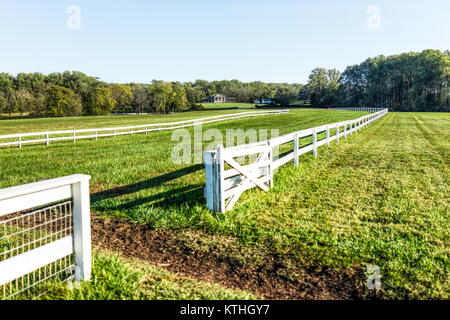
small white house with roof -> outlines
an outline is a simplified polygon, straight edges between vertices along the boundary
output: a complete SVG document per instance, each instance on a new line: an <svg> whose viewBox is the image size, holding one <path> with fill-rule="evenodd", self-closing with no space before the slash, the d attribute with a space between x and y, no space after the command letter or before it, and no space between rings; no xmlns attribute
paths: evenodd
<svg viewBox="0 0 450 320"><path fill-rule="evenodd" d="M206 98L201 102L217 103L236 102L236 98L231 98L224 94L214 94L209 97L210 98Z"/></svg>

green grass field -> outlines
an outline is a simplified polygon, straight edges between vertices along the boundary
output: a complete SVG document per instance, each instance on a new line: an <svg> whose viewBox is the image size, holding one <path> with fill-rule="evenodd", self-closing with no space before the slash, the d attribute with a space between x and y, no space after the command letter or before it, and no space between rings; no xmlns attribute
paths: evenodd
<svg viewBox="0 0 450 320"><path fill-rule="evenodd" d="M300 277L297 271L304 266L326 266L335 270L375 264L381 269L383 294L389 298L449 298L449 205L450 114L424 113L389 113L386 117L337 146L333 141L331 148L321 147L317 160L308 154L301 157L300 166L284 165L275 175L274 188L267 193L254 189L244 193L233 210L224 214L211 213L206 208L203 196L204 170L202 165L175 165L170 160L171 149L177 142L170 142L171 132L165 132L69 143L59 143L49 146L29 146L22 148L0 149L0 188L76 173L91 174L91 209L93 214L103 217L113 217L147 225L155 229L174 230L181 235L189 234L189 243L194 243L206 250L221 248L224 239L232 239L236 244L245 246L251 253L236 253L234 258L246 265L256 264L261 251L279 256L285 266L282 277ZM175 298L253 298L249 292L235 292L213 284L192 285L192 280L182 280L153 266L130 268L141 263L115 258L108 253L98 253L93 269L103 274L94 281L84 284L80 292L56 288L49 296L53 298ZM363 113L344 111L310 110L291 110L290 114L238 120L207 125L202 129L217 128L223 132L227 129L279 129L281 134L322 124L359 117ZM84 119L0 120L0 132L47 130L48 126L73 128ZM88 120L90 125L107 122L113 117L100 117ZM107 293L108 282L117 284L123 292ZM141 281L147 272L152 280L158 275L164 279L162 288L159 281ZM138 117L113 119L128 124L127 120L142 121Z"/></svg>
<svg viewBox="0 0 450 320"><path fill-rule="evenodd" d="M49 118L6 118L0 119L0 135L18 133L37 132L61 130L69 130L93 128L106 128L122 126L144 125L146 124L174 122L208 117L218 115L232 114L246 111L242 111L234 110L224 110L222 111L214 111L213 115L210 111L198 111L168 114L142 115L87 116L73 117Z"/></svg>

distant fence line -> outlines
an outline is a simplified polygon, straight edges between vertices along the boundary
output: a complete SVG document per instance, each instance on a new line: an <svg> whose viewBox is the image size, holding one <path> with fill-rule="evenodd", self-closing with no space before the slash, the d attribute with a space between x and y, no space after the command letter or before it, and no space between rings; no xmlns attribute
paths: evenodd
<svg viewBox="0 0 450 320"><path fill-rule="evenodd" d="M293 160L294 166L298 166L299 156L308 152L312 151L314 156L317 156L317 148L325 144L330 147L330 142L334 140L339 144L340 136L345 139L381 118L388 113L388 109L377 109L376 112L356 119L323 125L290 133L261 142L225 148L220 144L214 151L205 151L203 155L205 168L206 184L204 192L208 209L217 212L224 212L231 210L243 192L254 187L267 191L273 186L273 170ZM293 151L276 160L273 156L273 148L293 142ZM257 155L255 162L247 165L241 165L234 159L250 155ZM300 147L300 139L312 136L312 144ZM349 108L354 111L371 111L366 108ZM324 139L318 140L318 134L323 132L327 133ZM335 135L330 135L333 130Z"/></svg>
<svg viewBox="0 0 450 320"><path fill-rule="evenodd" d="M329 108L329 110L338 110L355 111L360 111L373 112L377 112L385 109L383 108L365 107L337 107L333 108Z"/></svg>
<svg viewBox="0 0 450 320"><path fill-rule="evenodd" d="M195 119L166 123L161 123L141 125L110 128L100 128L88 129L72 130L54 131L0 135L0 141L5 140L15 140L0 143L0 146L17 146L20 148L25 144L45 143L49 147L50 142L59 141L70 140L74 142L81 139L97 139L101 137L116 137L120 135L132 135L138 133L146 133L156 131L170 130L211 123L232 120L241 118L274 115L288 113L290 110L272 110L268 111L258 111L246 112ZM23 140L28 137L40 137L37 139ZM92 133L85 135L76 135L80 133ZM56 137L50 137L53 135L60 135ZM100 132L107 132L105 133L98 133Z"/></svg>

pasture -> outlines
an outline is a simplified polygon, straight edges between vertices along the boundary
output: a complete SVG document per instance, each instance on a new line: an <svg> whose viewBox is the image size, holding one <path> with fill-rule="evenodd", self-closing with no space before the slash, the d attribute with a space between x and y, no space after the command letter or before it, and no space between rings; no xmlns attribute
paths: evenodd
<svg viewBox="0 0 450 320"><path fill-rule="evenodd" d="M56 143L50 146L31 146L0 149L0 188L77 173L91 174L91 211L93 215L94 279L73 291L57 285L43 298L62 299L162 299L335 298L449 298L449 204L450 113L390 113L382 119L339 145L333 142L330 148L320 147L317 160L309 154L301 157L299 167L285 165L274 175L275 187L267 193L257 190L245 192L232 211L223 214L207 211L203 197L204 171L202 164L174 164L171 160L171 149L178 143L171 141L171 131L69 143ZM131 116L0 120L0 134L8 133L140 124L218 115L228 111L201 112L157 116ZM228 129L277 129L282 134L323 124L360 117L363 112L315 110L291 110L289 114L237 120L205 125L202 129L215 128L224 132ZM372 292L365 287L365 267L376 264L381 270L382 292Z"/></svg>
<svg viewBox="0 0 450 320"><path fill-rule="evenodd" d="M135 115L121 115L99 116L88 116L70 117L52 118L0 117L0 135L19 133L64 130L70 130L94 128L102 128L151 124L156 123L173 122L201 118L217 115L222 115L236 113L236 110L215 111L213 115L210 111L201 111L185 112L169 114Z"/></svg>

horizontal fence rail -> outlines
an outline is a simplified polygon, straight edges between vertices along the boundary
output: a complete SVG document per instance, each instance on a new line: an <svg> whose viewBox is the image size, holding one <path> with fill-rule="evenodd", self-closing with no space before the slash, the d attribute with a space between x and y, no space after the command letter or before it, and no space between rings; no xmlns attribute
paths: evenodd
<svg viewBox="0 0 450 320"><path fill-rule="evenodd" d="M97 139L103 137L116 137L122 135L131 135L139 133L146 133L154 131L173 130L173 129L190 127L191 126L207 124L216 122L232 120L241 118L261 116L276 115L290 112L287 110L270 110L268 111L263 111L247 112L209 117L168 123L159 123L142 125L108 128L101 128L72 130L54 131L38 132L0 135L0 146L17 146L20 148L25 144L35 144L44 143L48 146L51 142L62 141L74 141L82 139Z"/></svg>
<svg viewBox="0 0 450 320"><path fill-rule="evenodd" d="M373 112L377 112L383 110L384 108L365 107L337 107L335 108L329 108L329 110L338 110L355 111L360 111Z"/></svg>
<svg viewBox="0 0 450 320"><path fill-rule="evenodd" d="M89 194L89 175L73 175L64 177L8 188L0 189L0 299L35 298L45 293L48 283L86 280L90 279L91 269L90 213Z"/></svg>
<svg viewBox="0 0 450 320"><path fill-rule="evenodd" d="M299 156L312 151L313 155L317 156L318 148L323 145L330 146L332 140L339 144L340 138L346 139L362 129L378 120L388 113L388 109L376 109L374 113L354 119L319 126L290 133L261 142L225 148L220 144L216 150L203 152L206 180L206 186L204 192L208 209L217 212L225 212L232 209L242 193L247 190L256 187L266 191L273 187L273 170L293 160L294 166L298 166ZM293 150L277 159L273 157L274 149L289 143L293 143ZM247 165L241 164L235 159L246 156L252 156L257 160ZM300 140L305 138L313 140L311 144L300 147ZM370 111L365 108L350 108L355 111ZM318 140L318 134L322 134L323 139Z"/></svg>

